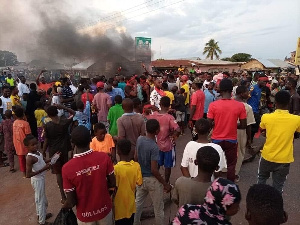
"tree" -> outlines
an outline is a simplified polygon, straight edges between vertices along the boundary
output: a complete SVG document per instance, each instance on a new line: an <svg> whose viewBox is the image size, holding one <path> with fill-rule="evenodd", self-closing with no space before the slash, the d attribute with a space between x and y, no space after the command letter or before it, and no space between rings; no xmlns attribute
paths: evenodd
<svg viewBox="0 0 300 225"><path fill-rule="evenodd" d="M239 53L232 55L232 56L230 61L235 62L247 62L251 60L252 55L245 53Z"/></svg>
<svg viewBox="0 0 300 225"><path fill-rule="evenodd" d="M226 61L231 61L232 60L231 57L224 57L226 58L222 58L221 60Z"/></svg>
<svg viewBox="0 0 300 225"><path fill-rule="evenodd" d="M204 49L203 54L204 56L206 53L206 58L211 58L209 59L213 60L214 56L218 59L219 59L219 55L223 53L222 52L219 47L217 42L213 39L210 39L209 42L206 43Z"/></svg>
<svg viewBox="0 0 300 225"><path fill-rule="evenodd" d="M1 51L0 49L0 67L10 66L14 66L18 64L17 56L13 53L8 51Z"/></svg>

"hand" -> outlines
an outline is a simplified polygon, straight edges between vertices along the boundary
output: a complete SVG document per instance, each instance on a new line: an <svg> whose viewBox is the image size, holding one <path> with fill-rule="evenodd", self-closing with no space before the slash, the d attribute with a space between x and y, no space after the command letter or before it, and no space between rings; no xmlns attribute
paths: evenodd
<svg viewBox="0 0 300 225"><path fill-rule="evenodd" d="M59 104L52 104L58 108L56 109L63 109L64 106L63 106Z"/></svg>
<svg viewBox="0 0 300 225"><path fill-rule="evenodd" d="M188 126L192 131L193 127L193 121L191 119L188 123Z"/></svg>
<svg viewBox="0 0 300 225"><path fill-rule="evenodd" d="M165 186L164 184L164 189L166 193L168 193L172 190L172 186L170 184L166 184Z"/></svg>
<svg viewBox="0 0 300 225"><path fill-rule="evenodd" d="M47 170L50 170L51 166L50 163L47 163L45 166L46 171Z"/></svg>

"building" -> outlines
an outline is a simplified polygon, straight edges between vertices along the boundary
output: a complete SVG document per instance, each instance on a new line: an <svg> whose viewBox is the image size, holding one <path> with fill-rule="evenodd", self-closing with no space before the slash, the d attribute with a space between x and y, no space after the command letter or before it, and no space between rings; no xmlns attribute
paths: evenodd
<svg viewBox="0 0 300 225"><path fill-rule="evenodd" d="M294 64L295 62L296 51L292 51L291 54L292 55L288 58L289 57L285 57L285 60L283 60Z"/></svg>
<svg viewBox="0 0 300 225"><path fill-rule="evenodd" d="M253 59L248 62L242 65L241 68L242 70L253 71L270 71L273 73L278 73L282 71L295 68L295 66L285 61L278 59Z"/></svg>
<svg viewBox="0 0 300 225"><path fill-rule="evenodd" d="M236 72L241 70L241 65L245 64L243 63L245 62L234 62L219 60L211 60L207 59L203 60L199 59L184 59L166 60L162 59L160 60L152 61L151 64L153 70L165 71L166 70L173 70L171 71L178 70L181 64L182 67L186 68L186 72L187 72L193 67L191 66L199 67L199 69L203 72L217 72L221 71Z"/></svg>

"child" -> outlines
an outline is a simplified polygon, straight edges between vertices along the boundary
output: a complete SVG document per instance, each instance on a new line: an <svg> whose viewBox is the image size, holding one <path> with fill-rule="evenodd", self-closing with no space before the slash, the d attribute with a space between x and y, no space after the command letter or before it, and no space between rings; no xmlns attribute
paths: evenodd
<svg viewBox="0 0 300 225"><path fill-rule="evenodd" d="M25 156L27 155L28 151L23 142L23 141L26 136L27 135L31 134L31 130L29 124L24 118L24 112L23 108L19 107L16 107L15 111L14 111L16 119L13 124L13 142L16 152L18 156L20 167L20 171L23 172L24 177L25 177L26 165L26 160Z"/></svg>
<svg viewBox="0 0 300 225"><path fill-rule="evenodd" d="M118 134L117 120L124 114L124 111L122 107L122 98L120 95L116 95L114 99L115 103L116 104L109 109L109 110L107 119L110 125L109 128L109 134L112 136L117 136Z"/></svg>
<svg viewBox="0 0 300 225"><path fill-rule="evenodd" d="M206 194L207 190L211 184L211 178L214 172L214 171L218 170L218 166L220 159L220 157L218 153L213 147L209 146L205 146L200 148L197 152L196 159L194 163L198 166L198 174L195 178L187 177L183 177L185 176L180 177L176 180L172 195L172 199L175 203L179 207L185 204L199 205L204 203L204 198Z"/></svg>
<svg viewBox="0 0 300 225"><path fill-rule="evenodd" d="M47 114L43 107L43 105L41 101L36 102L36 104L37 109L34 112L37 123L38 141L40 143L39 145L39 149L42 149L43 147L44 140L43 131L43 123L42 121L44 117L47 117Z"/></svg>
<svg viewBox="0 0 300 225"><path fill-rule="evenodd" d="M273 187L281 193L283 192L283 187L290 169L290 163L294 161L293 148L294 132L300 132L300 117L289 113L290 96L289 92L283 90L278 92L275 96L276 109L275 112L268 114L264 114L261 119L260 128L262 129L262 133L266 133L266 141L263 148L261 152L261 157L259 165L258 176L258 184L265 184L269 177L272 172Z"/></svg>
<svg viewBox="0 0 300 225"><path fill-rule="evenodd" d="M185 89L181 88L179 92L180 93L175 96L175 104L176 116L176 120L181 130L181 134L183 135L184 134L184 130L185 124L184 126L185 116L186 108L185 103L185 99L184 92L185 94Z"/></svg>
<svg viewBox="0 0 300 225"><path fill-rule="evenodd" d="M23 93L22 99L21 100L21 104L24 110L26 110L27 105L28 93Z"/></svg>
<svg viewBox="0 0 300 225"><path fill-rule="evenodd" d="M134 214L136 211L135 201L135 197L136 185L142 185L142 177L140 165L136 162L135 162L130 158L131 144L129 140L123 139L118 141L117 146L117 152L120 158L120 162L117 163L114 167L114 172L116 177L116 181L117 191L114 202L115 208L115 215L116 225L123 225L125 224L132 225L134 221Z"/></svg>
<svg viewBox="0 0 300 225"><path fill-rule="evenodd" d="M0 126L0 132L3 133L4 137L4 148L8 156L9 164L10 168L10 172L12 172L12 173L16 171L14 168L14 153L13 134L13 125L14 121L12 115L12 111L10 110L6 110L5 113L5 117Z"/></svg>
<svg viewBox="0 0 300 225"><path fill-rule="evenodd" d="M134 225L140 224L140 220L145 200L149 193L152 200L154 209L156 224L164 224L164 210L163 191L170 192L172 187L162 177L159 172L158 168L159 152L159 148L156 142L156 137L160 130L160 126L158 121L154 119L149 119L146 124L146 130L147 132L146 136L140 136L137 141L137 155L138 161L141 167L143 179L143 185L137 187L136 196L136 212L134 218Z"/></svg>
<svg viewBox="0 0 300 225"><path fill-rule="evenodd" d="M38 150L38 142L36 138L32 135L27 135L22 143L28 148L28 153L26 159L26 178L31 178L31 183L33 188L35 192L35 198L36 208L38 219L39 225L50 224L45 221L53 215L50 213L46 214L48 203L45 191L45 171L51 168L49 163L51 160L44 161L43 156Z"/></svg>
<svg viewBox="0 0 300 225"><path fill-rule="evenodd" d="M247 193L246 202L246 206L247 210L245 216L246 220L248 221L249 225L262 225L267 224L278 225L287 222L288 218L287 214L284 210L283 205L283 199L281 194L275 188L265 184L256 184L251 186Z"/></svg>
<svg viewBox="0 0 300 225"><path fill-rule="evenodd" d="M89 131L91 130L90 115L90 105L88 100L85 108L83 101L78 101L76 105L77 106L77 110L74 117L73 116L74 125L77 126L85 126Z"/></svg>
<svg viewBox="0 0 300 225"><path fill-rule="evenodd" d="M175 167L175 149L174 142L180 133L180 129L178 125L173 116L168 113L170 106L170 98L166 96L163 96L160 101L160 108L161 108L160 112L154 112L152 115L148 116L148 119L154 119L158 120L161 128L159 133L156 138L157 138L157 144L160 150L159 152L160 158L159 162L159 166L164 166L165 170L165 182L169 183L171 172L171 168Z"/></svg>
<svg viewBox="0 0 300 225"><path fill-rule="evenodd" d="M209 143L208 139L208 135L211 129L211 126L208 120L202 118L202 119L196 121L195 125L195 129L198 135L198 140L196 141L192 141L188 142L184 150L181 165L181 171L183 176L188 177L196 177L198 174L198 166L193 163L196 159L196 155L199 148L206 146L210 146L214 148L219 154L220 158L219 165L219 169L215 172L219 172L223 170L222 169L226 168L226 162L225 155L222 149L219 145L213 143Z"/></svg>
<svg viewBox="0 0 300 225"><path fill-rule="evenodd" d="M94 125L94 132L95 136L92 140L90 144L90 148L94 151L103 152L108 154L111 158L114 163L116 159L116 157L115 144L111 135L106 133L106 128L104 124L102 123L98 123Z"/></svg>

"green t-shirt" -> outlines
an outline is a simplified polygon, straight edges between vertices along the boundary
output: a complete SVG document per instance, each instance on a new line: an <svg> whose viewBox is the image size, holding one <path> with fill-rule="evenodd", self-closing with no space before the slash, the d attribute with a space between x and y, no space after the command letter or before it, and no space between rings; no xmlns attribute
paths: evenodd
<svg viewBox="0 0 300 225"><path fill-rule="evenodd" d="M14 86L14 79L12 78L8 78L7 76L6 81L11 87Z"/></svg>
<svg viewBox="0 0 300 225"><path fill-rule="evenodd" d="M106 118L110 121L109 134L112 136L116 136L118 135L117 120L119 118L124 114L124 112L121 104L117 104L113 106L109 109L108 116L108 118Z"/></svg>

